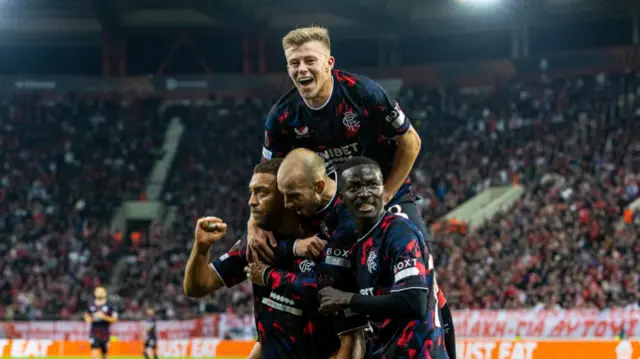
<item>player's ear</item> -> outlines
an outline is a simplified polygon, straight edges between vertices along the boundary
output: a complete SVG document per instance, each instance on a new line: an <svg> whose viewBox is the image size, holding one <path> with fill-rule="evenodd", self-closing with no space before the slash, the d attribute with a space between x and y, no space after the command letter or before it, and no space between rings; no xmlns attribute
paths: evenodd
<svg viewBox="0 0 640 359"><path fill-rule="evenodd" d="M329 56L327 60L328 70L330 71L334 68L335 62L335 58L333 56Z"/></svg>
<svg viewBox="0 0 640 359"><path fill-rule="evenodd" d="M317 180L315 184L315 190L317 194L321 194L323 192L326 185L325 181L323 180Z"/></svg>

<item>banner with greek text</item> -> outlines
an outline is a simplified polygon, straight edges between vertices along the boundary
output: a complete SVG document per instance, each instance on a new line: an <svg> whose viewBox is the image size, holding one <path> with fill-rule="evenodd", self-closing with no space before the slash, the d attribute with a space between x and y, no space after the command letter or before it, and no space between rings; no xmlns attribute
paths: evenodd
<svg viewBox="0 0 640 359"><path fill-rule="evenodd" d="M456 334L461 337L472 338L488 337L493 338L606 338L613 339L619 336L640 338L640 309L612 309L603 311L593 310L540 310L536 311L474 310L454 311ZM213 338L251 339L256 336L253 316L239 316L225 313L204 316L199 319L162 321L158 321L158 334L161 339L185 339L202 337ZM88 337L89 325L81 321L34 321L32 322L3 322L0 326L0 338L71 340L83 340ZM128 341L140 339L144 324L139 321L120 321L112 326L111 331L115 339Z"/></svg>

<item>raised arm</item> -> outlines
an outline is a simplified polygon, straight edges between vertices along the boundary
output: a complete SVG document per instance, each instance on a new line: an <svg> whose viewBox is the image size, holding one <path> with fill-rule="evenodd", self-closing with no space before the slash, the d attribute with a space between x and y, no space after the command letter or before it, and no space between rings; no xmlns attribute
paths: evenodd
<svg viewBox="0 0 640 359"><path fill-rule="evenodd" d="M194 237L194 244L185 269L185 276L183 282L184 294L190 297L199 298L207 295L224 285L224 283L211 265L209 259L209 252L213 243L222 239L226 232L227 225L220 219L216 217L206 217L198 219L196 226Z"/></svg>
<svg viewBox="0 0 640 359"><path fill-rule="evenodd" d="M365 99L369 113L370 119L380 135L396 141L397 147L394 157L392 167L385 180L384 186L385 190L385 203L387 203L401 187L412 169L421 149L421 139L400 107L397 102L391 100L381 86L372 80L368 79L364 82L366 95Z"/></svg>

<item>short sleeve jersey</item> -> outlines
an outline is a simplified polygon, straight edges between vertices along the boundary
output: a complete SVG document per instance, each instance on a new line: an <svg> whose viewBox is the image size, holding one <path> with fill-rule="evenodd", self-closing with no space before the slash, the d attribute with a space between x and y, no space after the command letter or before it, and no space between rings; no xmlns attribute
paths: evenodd
<svg viewBox="0 0 640 359"><path fill-rule="evenodd" d="M147 319L144 324L145 326L146 339L149 340L156 340L157 338L157 319L154 317Z"/></svg>
<svg viewBox="0 0 640 359"><path fill-rule="evenodd" d="M438 353L444 352L443 335L437 298L434 293L434 274L432 261L419 231L410 221L400 216L388 213L384 215L370 231L359 239L354 249L357 277L358 292L363 295L377 296L407 290L423 290L428 292L428 309L426 315L419 320L412 320L381 318L383 321L371 346L370 358L439 358Z"/></svg>
<svg viewBox="0 0 640 359"><path fill-rule="evenodd" d="M90 327L90 337L102 340L109 340L110 336L110 323L104 320L98 319L97 314L98 312L102 312L104 315L117 318L118 314L115 306L111 303L107 301L103 304L99 305L94 302L90 303L87 309L87 313L92 317L92 321Z"/></svg>
<svg viewBox="0 0 640 359"><path fill-rule="evenodd" d="M254 313L263 359L317 359L326 359L339 349L340 341L330 322L318 313L317 286L315 280L315 262L301 258L295 258L284 261L277 259L286 257L281 253L276 253L277 258L273 266L265 272L270 285L265 287L253 285ZM229 251L218 258L212 265L226 286L231 287L240 283L246 279L244 268L248 263L246 259L247 240L244 236ZM287 248L281 237L278 248Z"/></svg>
<svg viewBox="0 0 640 359"><path fill-rule="evenodd" d="M391 139L408 131L410 127L410 122L396 102L391 99L378 83L366 77L335 69L332 73L333 81L333 91L328 102L320 108L313 109L306 105L295 87L279 99L268 114L265 124L265 140L261 158L268 159L284 156L294 148L306 148L316 152L324 159L328 172L335 170L336 166L352 157L362 155L373 159L381 165L385 179L390 171L396 150L396 142ZM396 198L406 195L409 191L409 179L396 194Z"/></svg>

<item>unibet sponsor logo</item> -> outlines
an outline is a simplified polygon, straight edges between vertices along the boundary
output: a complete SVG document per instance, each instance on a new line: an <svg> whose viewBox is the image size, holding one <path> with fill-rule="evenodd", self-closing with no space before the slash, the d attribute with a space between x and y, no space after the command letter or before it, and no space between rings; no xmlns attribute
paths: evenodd
<svg viewBox="0 0 640 359"><path fill-rule="evenodd" d="M328 171L334 170L335 165L345 162L349 159L355 156L360 155L362 150L357 142L346 145L338 147L325 149L325 150L315 152L324 159L325 165Z"/></svg>

